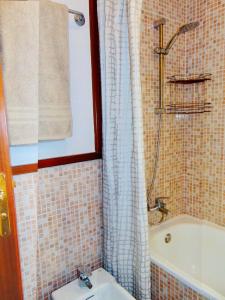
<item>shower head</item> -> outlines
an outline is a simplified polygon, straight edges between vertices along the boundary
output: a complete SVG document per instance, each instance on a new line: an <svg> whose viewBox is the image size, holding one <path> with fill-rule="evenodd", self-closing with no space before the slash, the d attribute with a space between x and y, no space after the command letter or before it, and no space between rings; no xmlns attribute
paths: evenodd
<svg viewBox="0 0 225 300"><path fill-rule="evenodd" d="M199 22L197 21L195 22L189 23L182 26L178 29L178 34L186 33L187 32L191 30L193 30L197 27L199 26Z"/></svg>
<svg viewBox="0 0 225 300"><path fill-rule="evenodd" d="M165 48L165 53L168 54L169 52L169 51L175 42L177 38L180 34L183 34L191 30L193 30L197 27L199 26L199 22L197 21L193 22L192 22L184 25L179 28L178 30L173 36L170 40Z"/></svg>

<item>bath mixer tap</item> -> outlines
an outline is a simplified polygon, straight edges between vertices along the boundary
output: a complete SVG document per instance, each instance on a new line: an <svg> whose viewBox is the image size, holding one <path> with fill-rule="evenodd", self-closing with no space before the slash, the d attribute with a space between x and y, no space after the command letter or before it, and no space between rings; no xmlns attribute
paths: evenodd
<svg viewBox="0 0 225 300"><path fill-rule="evenodd" d="M155 206L151 208L149 208L149 211L152 212L157 211L157 210L166 215L167 215L169 211L166 207L166 203L162 200L170 198L168 197L157 197L155 200Z"/></svg>
<svg viewBox="0 0 225 300"><path fill-rule="evenodd" d="M79 283L80 287L86 287L90 289L91 289L93 285L92 284L89 278L90 275L91 277L91 273L84 272L86 271L84 270L79 268L77 271Z"/></svg>
<svg viewBox="0 0 225 300"><path fill-rule="evenodd" d="M148 206L148 210L149 212L153 212L157 211L161 212L161 218L158 223L162 223L164 220L166 215L167 216L169 212L169 211L166 207L166 203L162 200L170 198L168 197L157 197L155 200L155 206L151 208L152 207ZM150 223L149 223L151 225L155 225Z"/></svg>
<svg viewBox="0 0 225 300"><path fill-rule="evenodd" d="M157 197L155 200L155 206L151 208L152 207L148 206L148 211L151 212L159 211L161 214L161 218L158 223L158 224L162 223L167 215L168 215L169 211L166 207L166 203L162 200L170 198L168 197ZM156 224L152 224L149 220L150 224L149 222L150 225L154 225Z"/></svg>

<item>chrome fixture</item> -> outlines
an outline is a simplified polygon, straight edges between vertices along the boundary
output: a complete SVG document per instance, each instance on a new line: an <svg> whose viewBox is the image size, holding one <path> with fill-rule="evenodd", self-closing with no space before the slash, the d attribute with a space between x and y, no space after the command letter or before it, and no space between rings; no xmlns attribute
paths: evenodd
<svg viewBox="0 0 225 300"><path fill-rule="evenodd" d="M166 203L163 202L164 199L168 199L168 197L159 197L157 198L156 198L155 202L155 206L151 208L149 208L149 210L150 212L159 211L167 215L169 211L166 207Z"/></svg>
<svg viewBox="0 0 225 300"><path fill-rule="evenodd" d="M170 233L167 233L165 237L165 243L167 243L171 242L172 236Z"/></svg>
<svg viewBox="0 0 225 300"><path fill-rule="evenodd" d="M197 21L195 22L189 23L182 26L178 29L178 30L173 36L170 40L165 48L165 53L168 54L170 49L171 49L175 42L177 38L180 34L183 34L189 31L193 30L197 27L199 26L199 22Z"/></svg>
<svg viewBox="0 0 225 300"><path fill-rule="evenodd" d="M82 26L85 24L85 17L83 13L70 9L68 9L68 12L72 14L74 14L74 21L75 21L77 25Z"/></svg>
<svg viewBox="0 0 225 300"><path fill-rule="evenodd" d="M75 21L77 25L82 26L85 24L85 18L84 14L78 11L72 9L68 9L68 13L70 13L74 15L74 21Z"/></svg>
<svg viewBox="0 0 225 300"><path fill-rule="evenodd" d="M87 273L84 269L80 268L77 271L78 278L80 287L86 287L90 289L91 289L93 285L92 284L89 278L92 274L88 272Z"/></svg>
<svg viewBox="0 0 225 300"><path fill-rule="evenodd" d="M159 47L154 50L155 53L159 55L159 104L155 111L159 116L158 120L157 133L155 151L155 156L152 176L151 183L147 190L147 200L148 210L150 209L149 204L151 200L152 193L154 186L156 178L158 166L161 139L161 135L162 119L163 119L162 115L166 110L164 102L164 66L165 62L164 59L175 42L178 36L196 28L199 24L199 21L186 24L180 27L167 44L164 49L164 26L166 22L165 18L160 19L155 21L154 24L154 28L159 30Z"/></svg>
<svg viewBox="0 0 225 300"><path fill-rule="evenodd" d="M163 222L165 218L165 216L167 216L169 212L169 211L166 207L166 203L162 200L168 199L168 197L157 197L155 200L155 206L151 208L152 207L148 206L148 210L149 212L153 212L157 211L161 212L162 215L160 220L159 223Z"/></svg>
<svg viewBox="0 0 225 300"><path fill-rule="evenodd" d="M159 47L154 50L155 53L159 55L159 108L157 108L156 112L159 113L163 113L164 111L164 56L169 54L169 50L171 49L175 42L178 36L196 28L196 27L200 25L198 21L186 24L180 27L167 44L165 48L164 45L164 29L163 27L166 22L164 18L162 18L154 22L154 28L159 30Z"/></svg>
<svg viewBox="0 0 225 300"><path fill-rule="evenodd" d="M155 49L155 53L159 54L168 55L169 51L172 47L180 34L183 34L189 31L193 30L200 25L198 21L195 22L189 23L184 25L180 27L177 31L172 37L167 44L165 48L163 48L163 45L161 45L157 48ZM162 18L160 23L160 21L156 21L156 23L154 23L154 27L160 29L160 25L161 26L165 24L165 20L163 19Z"/></svg>

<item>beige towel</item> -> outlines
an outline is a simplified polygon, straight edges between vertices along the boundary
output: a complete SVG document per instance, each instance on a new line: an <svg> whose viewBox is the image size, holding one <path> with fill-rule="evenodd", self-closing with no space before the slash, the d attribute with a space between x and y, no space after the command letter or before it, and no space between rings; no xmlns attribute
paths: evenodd
<svg viewBox="0 0 225 300"><path fill-rule="evenodd" d="M68 8L64 5L58 4L45 0L40 0L40 46L39 67L40 71L39 88L40 97L39 110L39 140L48 140L63 139L72 135L72 121L69 97L69 52L68 21Z"/></svg>
<svg viewBox="0 0 225 300"><path fill-rule="evenodd" d="M0 1L1 29L1 38L4 68L4 79L10 142L11 145L16 145L37 143L40 140L50 140L63 139L72 135L72 121L69 97L69 58L68 35L68 10L66 6L45 0L39 1Z"/></svg>
<svg viewBox="0 0 225 300"><path fill-rule="evenodd" d="M37 143L38 139L38 86L39 78L38 74L39 70L39 27L38 23L39 7L38 2L32 1L27 1L26 5L21 1L0 1L0 23L1 41L4 81L4 90L7 108L7 115L10 144L15 145Z"/></svg>

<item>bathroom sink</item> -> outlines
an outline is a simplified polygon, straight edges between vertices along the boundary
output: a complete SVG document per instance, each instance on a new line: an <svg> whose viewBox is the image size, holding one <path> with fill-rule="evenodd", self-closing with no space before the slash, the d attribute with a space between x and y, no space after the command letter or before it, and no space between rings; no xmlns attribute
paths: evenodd
<svg viewBox="0 0 225 300"><path fill-rule="evenodd" d="M57 290L52 293L52 299L55 300L136 300L128 292L117 283L114 277L104 270L105 269L100 268L92 273L90 280L93 286L91 290L86 287L79 287L79 281L75 280L72 282Z"/></svg>

